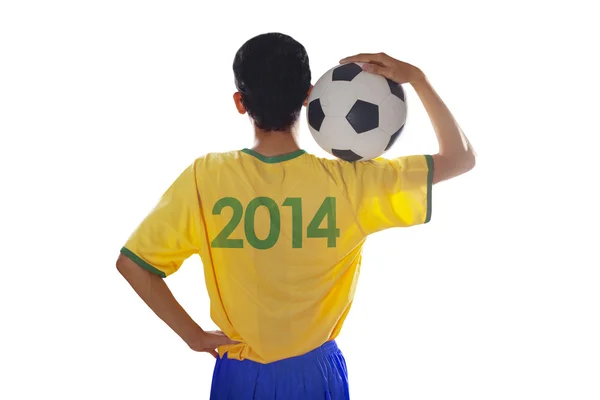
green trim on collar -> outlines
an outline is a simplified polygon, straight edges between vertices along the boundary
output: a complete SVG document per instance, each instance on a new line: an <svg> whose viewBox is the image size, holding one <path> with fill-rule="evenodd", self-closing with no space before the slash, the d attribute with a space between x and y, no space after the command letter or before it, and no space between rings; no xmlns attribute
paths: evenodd
<svg viewBox="0 0 600 400"><path fill-rule="evenodd" d="M269 157L263 155L255 151L250 149L245 148L241 150L241 151L254 157L258 159L263 162L272 164L273 163L278 163L290 160L299 157L307 152L304 150L298 150L294 152L277 156Z"/></svg>

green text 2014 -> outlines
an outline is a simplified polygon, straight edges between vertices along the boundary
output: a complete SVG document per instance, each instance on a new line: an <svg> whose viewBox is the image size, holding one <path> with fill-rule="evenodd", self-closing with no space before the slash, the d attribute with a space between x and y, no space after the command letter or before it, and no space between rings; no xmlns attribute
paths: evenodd
<svg viewBox="0 0 600 400"><path fill-rule="evenodd" d="M246 240L251 247L263 250L272 248L279 240L281 228L281 215L280 208L274 199L267 197L256 197L247 204L245 211L241 202L233 197L225 197L218 200L215 204L212 211L212 215L220 215L227 206L233 210L232 217L211 243L212 248L244 248L244 239L229 238L244 218L243 224ZM306 238L327 238L327 247L336 247L336 240L340 235L340 231L336 225L336 197L326 197L306 228ZM302 248L304 237L302 197L289 197L282 203L280 207L291 207L291 222L292 248ZM255 227L255 215L258 207L265 207L269 213L270 225L269 233L266 238L257 238ZM320 227L325 219L326 227Z"/></svg>

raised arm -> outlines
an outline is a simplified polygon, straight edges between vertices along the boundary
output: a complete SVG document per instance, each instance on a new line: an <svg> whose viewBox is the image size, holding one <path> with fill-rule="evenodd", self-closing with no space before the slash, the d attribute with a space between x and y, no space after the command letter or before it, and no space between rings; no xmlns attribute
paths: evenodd
<svg viewBox="0 0 600 400"><path fill-rule="evenodd" d="M433 184L456 177L465 173L472 169L475 165L475 153L466 137L456 122L450 111L435 91L425 76L420 79L411 83L422 102L428 114L436 134L439 146L439 152L433 156L434 171L433 176Z"/></svg>
<svg viewBox="0 0 600 400"><path fill-rule="evenodd" d="M395 59L383 53L371 54L365 53L343 59L340 63L354 62L365 63L362 68L366 71L379 74L400 84L408 83L412 85L421 100L432 123L439 145L439 152L433 156L434 171L433 176L433 184L456 177L470 171L475 165L475 159L476 155L468 140L456 122L450 111L433 88L423 72L415 66Z"/></svg>

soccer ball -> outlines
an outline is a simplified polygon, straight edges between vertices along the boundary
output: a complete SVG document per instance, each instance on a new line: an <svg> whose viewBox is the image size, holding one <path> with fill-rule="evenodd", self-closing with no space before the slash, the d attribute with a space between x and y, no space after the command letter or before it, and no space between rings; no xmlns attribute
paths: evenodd
<svg viewBox="0 0 600 400"><path fill-rule="evenodd" d="M379 157L391 148L401 134L406 121L407 109L404 91L400 85L380 75L363 71L360 63L349 63L334 67L321 76L312 89L308 100L307 119L310 132L317 143L323 150L336 157L348 161L368 160Z"/></svg>

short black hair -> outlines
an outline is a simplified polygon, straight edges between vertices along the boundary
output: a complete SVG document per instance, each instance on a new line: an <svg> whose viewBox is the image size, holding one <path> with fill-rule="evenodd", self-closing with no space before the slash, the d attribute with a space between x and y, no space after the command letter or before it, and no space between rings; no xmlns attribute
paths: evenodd
<svg viewBox="0 0 600 400"><path fill-rule="evenodd" d="M257 128L267 131L288 131L297 120L310 87L311 75L308 56L304 46L289 36L281 33L266 33L257 36L245 42L237 52L234 59L233 68L237 90L241 93L241 100L248 113L252 117Z"/></svg>

